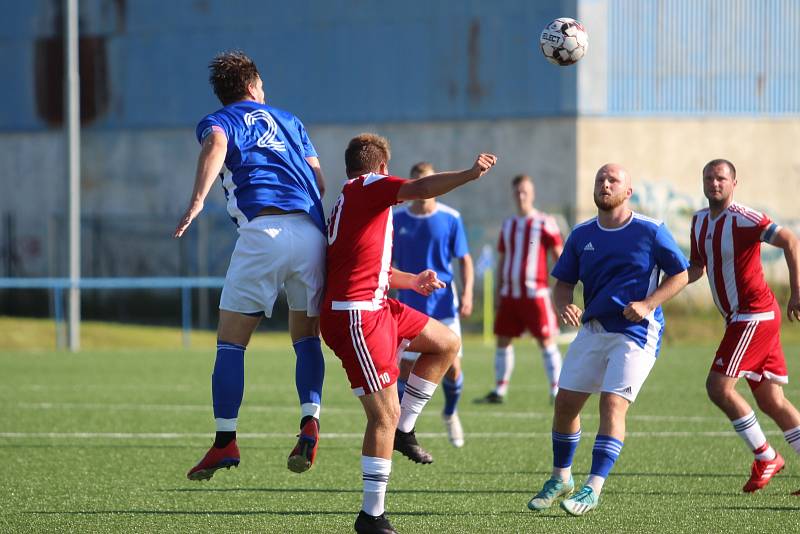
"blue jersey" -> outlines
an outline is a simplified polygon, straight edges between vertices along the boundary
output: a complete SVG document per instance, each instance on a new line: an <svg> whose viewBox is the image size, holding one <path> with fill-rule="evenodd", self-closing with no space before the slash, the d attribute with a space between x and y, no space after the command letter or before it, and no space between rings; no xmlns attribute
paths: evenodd
<svg viewBox="0 0 800 534"><path fill-rule="evenodd" d="M413 308L437 319L445 319L457 316L457 299L453 290L453 273L451 262L453 258L461 258L469 253L465 232L459 212L438 202L436 209L432 214L422 215L411 213L407 207L402 207L395 210L393 220L394 231L393 260L398 269L415 274L427 269L433 269L437 274L439 279L446 283L446 288L436 290L428 298L412 290L399 290L398 295L399 300Z"/></svg>
<svg viewBox="0 0 800 534"><path fill-rule="evenodd" d="M623 309L630 302L642 300L654 292L658 285L661 270L671 277L687 269L688 262L664 224L660 221L634 213L629 222L620 228L608 229L601 227L596 217L578 225L573 229L566 242L561 256L553 269L552 274L557 279L570 284L583 283L585 309L582 318L583 323L597 319L607 331L624 334L632 339L642 348L650 348L656 356L660 347L664 323L663 313L660 306L639 323L632 323L623 317Z"/></svg>
<svg viewBox="0 0 800 534"><path fill-rule="evenodd" d="M220 131L227 136L227 152L224 164L230 172L221 175L228 211L232 219L239 225L251 220L264 208L270 206L288 211L301 210L306 212L323 233L325 233L324 214L314 172L305 158L318 156L300 120L290 113L252 101L241 101L229 105L203 118L196 127L196 135L200 142L213 131Z"/></svg>

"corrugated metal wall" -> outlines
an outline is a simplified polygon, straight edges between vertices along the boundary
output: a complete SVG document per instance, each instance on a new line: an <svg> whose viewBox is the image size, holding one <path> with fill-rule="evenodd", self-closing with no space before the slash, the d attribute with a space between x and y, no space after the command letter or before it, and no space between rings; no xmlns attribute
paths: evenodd
<svg viewBox="0 0 800 534"><path fill-rule="evenodd" d="M800 0L608 0L608 113L630 115L664 114L669 115L699 115L703 114L736 115L758 114L773 115L794 115L800 113Z"/></svg>

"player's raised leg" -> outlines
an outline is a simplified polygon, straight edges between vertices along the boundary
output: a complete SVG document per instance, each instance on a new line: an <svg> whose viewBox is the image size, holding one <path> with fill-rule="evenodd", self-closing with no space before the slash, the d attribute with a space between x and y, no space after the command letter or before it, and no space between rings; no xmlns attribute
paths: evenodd
<svg viewBox="0 0 800 534"><path fill-rule="evenodd" d="M301 408L300 430L297 443L288 458L287 463L289 470L300 473L310 469L315 461L319 440L319 423L325 367L319 335L319 317L308 317L305 311L290 311L289 320L290 332L296 357L295 382Z"/></svg>
<svg viewBox="0 0 800 534"><path fill-rule="evenodd" d="M551 476L544 484L543 488L529 501L528 506L530 510L541 511L549 508L560 498L570 495L574 489L574 483L571 471L572 462L581 438L580 419L580 411L591 394L561 389L556 396L555 403L552 435L553 465Z"/></svg>
<svg viewBox="0 0 800 534"><path fill-rule="evenodd" d="M432 463L433 457L418 444L415 434L415 426L417 418L434 393L437 386L455 358L460 346L460 340L447 326L434 319L429 319L422 331L414 339L409 346L409 350L420 353L409 376L401 404L400 416L395 437L395 449L417 463Z"/></svg>
<svg viewBox="0 0 800 534"><path fill-rule="evenodd" d="M324 269L326 240L308 219L291 214L286 221L285 230L290 236L290 249L295 252L286 257L291 266L283 283L289 307L289 330L296 356L295 381L301 410L300 429L297 442L287 459L287 467L294 472L301 473L311 468L315 460L319 443L320 415L325 367L321 346L319 321L320 305L324 284L325 274Z"/></svg>
<svg viewBox="0 0 800 534"><path fill-rule="evenodd" d="M244 360L245 350L251 336L261 319L261 315L252 316L220 309L217 352L212 379L212 394L216 431L215 442L199 463L188 472L187 477L191 480L206 480L211 478L217 469L237 467L241 461L236 438L239 409L242 403L244 391Z"/></svg>

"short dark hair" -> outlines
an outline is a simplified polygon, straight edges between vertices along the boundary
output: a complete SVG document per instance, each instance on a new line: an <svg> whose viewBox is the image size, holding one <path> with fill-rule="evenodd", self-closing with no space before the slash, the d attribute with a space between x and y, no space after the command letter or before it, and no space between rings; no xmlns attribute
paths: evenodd
<svg viewBox="0 0 800 534"><path fill-rule="evenodd" d="M521 183L526 181L531 183L533 186L533 179L528 175L524 174L520 174L515 176L512 180L512 186L515 187L519 185Z"/></svg>
<svg viewBox="0 0 800 534"><path fill-rule="evenodd" d="M390 146L389 141L385 138L376 134L370 133L363 133L351 139L345 152L345 156L346 172L348 177L355 177L365 173L378 171L381 163L388 163L391 156Z"/></svg>
<svg viewBox="0 0 800 534"><path fill-rule="evenodd" d="M412 178L416 178L420 175L425 172L430 173L434 173L434 168L432 164L426 161L422 161L417 163L413 165L410 171L410 175Z"/></svg>
<svg viewBox="0 0 800 534"><path fill-rule="evenodd" d="M706 172L710 169L719 165L726 165L729 169L731 174L731 178L736 179L736 169L732 162L726 159L718 158L710 161L705 165L702 172L703 176L705 176Z"/></svg>
<svg viewBox="0 0 800 534"><path fill-rule="evenodd" d="M212 59L208 66L210 72L209 80L215 94L223 105L226 106L247 97L247 85L255 82L260 76L254 61L240 50L220 53Z"/></svg>

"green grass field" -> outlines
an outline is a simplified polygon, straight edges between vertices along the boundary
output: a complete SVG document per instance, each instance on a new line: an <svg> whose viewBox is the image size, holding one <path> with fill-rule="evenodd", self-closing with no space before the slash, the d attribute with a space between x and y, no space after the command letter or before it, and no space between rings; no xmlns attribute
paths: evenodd
<svg viewBox="0 0 800 534"><path fill-rule="evenodd" d="M0 532L349 532L361 503L360 436L365 422L358 402L350 392L337 359L328 353L321 445L316 467L301 476L287 471L284 460L293 445L298 415L293 380L294 358L285 336L259 334L248 352L245 403L240 414L241 467L219 473L208 483L189 482L184 475L210 445L213 426L210 404L210 375L213 362L213 333L197 333L191 350L179 349L180 333L169 329L91 325L84 327L85 351L77 355L45 349L27 350L9 339L49 340L49 322L0 319L7 346L0 346L0 446L4 460L0 486ZM787 459L787 468L765 490L753 495L740 494L752 457L721 414L706 400L703 383L715 343L667 345L629 416L626 445L604 491L600 509L582 518L572 518L557 509L541 515L528 511L525 504L549 474L551 458L549 432L551 415L539 353L529 339L517 343L517 362L508 404L497 406L474 405L471 400L486 393L493 382L493 349L470 337L465 342L465 390L460 411L467 434L467 445L459 451L449 446L440 418L440 392L417 423L420 439L435 455L435 464L419 467L396 454L387 499L388 514L400 532L797 532L800 527L800 498L788 495L800 487L800 462L772 422L761 416L761 424L776 447ZM597 429L596 402L589 402L584 420L584 438L573 466L581 482L589 468L593 432ZM784 344L791 375L798 376L800 344L795 334ZM789 397L800 403L800 388L794 383L785 389ZM116 341L138 349L102 349Z"/></svg>

